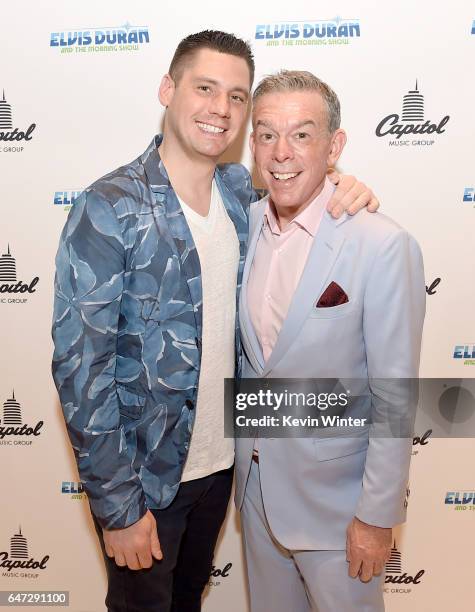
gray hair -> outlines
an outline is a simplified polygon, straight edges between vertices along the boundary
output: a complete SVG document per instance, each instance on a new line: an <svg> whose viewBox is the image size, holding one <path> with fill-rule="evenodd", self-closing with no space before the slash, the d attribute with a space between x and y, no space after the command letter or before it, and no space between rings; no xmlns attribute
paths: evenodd
<svg viewBox="0 0 475 612"><path fill-rule="evenodd" d="M328 132L331 134L340 127L340 103L336 94L328 85L313 74L307 71L287 70L281 70L278 73L264 77L257 86L253 95L253 105L258 98L265 94L289 91L316 91L321 95L327 107Z"/></svg>

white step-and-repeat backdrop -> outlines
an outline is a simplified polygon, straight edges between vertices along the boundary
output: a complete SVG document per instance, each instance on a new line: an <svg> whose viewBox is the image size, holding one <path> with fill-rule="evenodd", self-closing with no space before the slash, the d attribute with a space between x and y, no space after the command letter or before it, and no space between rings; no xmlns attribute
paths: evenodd
<svg viewBox="0 0 475 612"><path fill-rule="evenodd" d="M342 124L350 138L339 167L369 183L382 201L382 209L416 236L424 252L428 297L421 376L467 378L475 375L473 231L475 217L474 108L475 7L469 0L454 3L351 1L285 3L267 0L251 3L91 0L79 2L18 0L2 6L0 93L0 466L0 591L69 590L72 612L104 611L105 574L50 374L52 347L50 336L54 259L58 238L74 196L99 176L139 155L159 129L161 112L156 90L179 40L188 34L208 28L228 30L251 42L256 56L257 78L283 67L311 70L337 90L342 104ZM396 531L385 587L388 612L433 612L473 606L475 508L474 441L470 439L437 439L428 431L419 431L413 446L408 524ZM220 542L204 606L205 612L247 611L238 520L231 508ZM246 132L227 157L251 167ZM403 109L412 98L421 103L415 131L409 132Z"/></svg>

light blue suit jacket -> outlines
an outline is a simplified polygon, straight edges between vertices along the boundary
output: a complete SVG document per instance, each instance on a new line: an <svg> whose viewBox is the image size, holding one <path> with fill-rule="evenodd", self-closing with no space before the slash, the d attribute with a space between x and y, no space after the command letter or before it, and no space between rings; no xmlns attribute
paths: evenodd
<svg viewBox="0 0 475 612"><path fill-rule="evenodd" d="M407 232L382 214L363 211L353 217L345 215L336 221L326 212L314 240L305 268L272 353L266 363L249 314L247 299L247 283L262 225L266 199L251 206L249 247L244 269L240 305L240 321L243 350L243 378L333 378L358 379L363 387L367 386L369 401L364 409L369 419L383 406L391 385L382 379L417 378L425 305L425 287L422 256L418 244ZM321 438L259 439L259 449L261 484L266 515L274 535L286 548L306 550L339 550L345 548L347 526L354 515L366 523L383 527L391 527L405 520L405 497L412 441L409 437L392 438L372 436L370 426L357 430L334 429ZM236 440L236 504L241 507L251 463L254 439ZM350 299L347 303L327 308L315 308L318 299L333 280L344 289Z"/></svg>

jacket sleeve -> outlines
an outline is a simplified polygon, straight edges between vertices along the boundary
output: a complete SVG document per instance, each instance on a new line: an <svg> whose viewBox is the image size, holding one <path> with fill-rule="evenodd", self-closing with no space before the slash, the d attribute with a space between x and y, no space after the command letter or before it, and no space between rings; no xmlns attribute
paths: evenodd
<svg viewBox="0 0 475 612"><path fill-rule="evenodd" d="M376 256L365 291L363 321L364 340L366 348L368 375L372 399L372 421L362 490L355 515L363 522L380 527L391 527L404 521L406 516L405 500L412 445L412 428L417 400L417 384L423 323L425 312L425 284L422 256L417 242L404 230L398 229L385 240Z"/></svg>
<svg viewBox="0 0 475 612"><path fill-rule="evenodd" d="M120 424L119 402L115 377L118 325L125 270L125 251L119 223L113 206L93 190L88 190L79 197L72 209L62 233L56 259L53 326L52 333L55 348L52 367L53 377L58 391L69 436L75 455L81 480L89 499L93 513L103 528L123 528L139 520L146 511L145 498L139 477L133 468L133 460L128 451L123 428Z"/></svg>

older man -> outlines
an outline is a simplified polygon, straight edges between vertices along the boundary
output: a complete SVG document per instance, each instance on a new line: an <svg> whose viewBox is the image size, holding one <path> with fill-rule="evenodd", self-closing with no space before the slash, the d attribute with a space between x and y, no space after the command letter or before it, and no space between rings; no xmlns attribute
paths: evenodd
<svg viewBox="0 0 475 612"><path fill-rule="evenodd" d="M378 213L332 219L325 210L334 189L325 174L338 160L347 138L340 126L340 106L335 92L309 72L284 71L263 80L254 93L251 150L270 195L251 207L249 244L240 300L240 315L243 350L243 378L334 378L357 379L368 391L368 401L362 403L362 413L370 422L375 410L383 407L390 379L417 377L425 302L422 255L415 240L393 221ZM355 430L326 431L321 437L284 439L280 438L237 439L237 505L241 508L252 612L300 612L317 609L321 612L379 612L384 609L381 586L384 566L390 552L392 527L405 519L405 494L411 449L411 437L377 437L371 425Z"/></svg>

